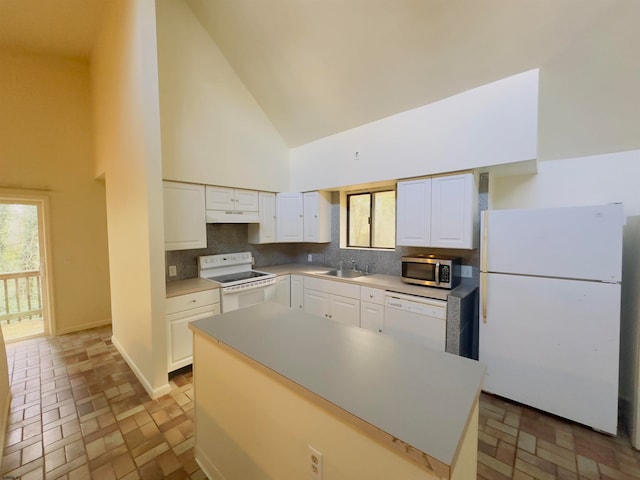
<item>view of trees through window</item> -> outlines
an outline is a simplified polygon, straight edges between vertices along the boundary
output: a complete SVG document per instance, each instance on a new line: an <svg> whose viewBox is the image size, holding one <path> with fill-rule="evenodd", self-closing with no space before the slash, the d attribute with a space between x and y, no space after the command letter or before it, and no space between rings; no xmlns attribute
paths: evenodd
<svg viewBox="0 0 640 480"><path fill-rule="evenodd" d="M40 264L38 230L37 205L0 203L0 273L18 272L34 270L38 270Z"/></svg>
<svg viewBox="0 0 640 480"><path fill-rule="evenodd" d="M395 248L395 190L385 190L385 191L364 192L349 194L347 198L348 208L348 246L366 248Z"/></svg>
<svg viewBox="0 0 640 480"><path fill-rule="evenodd" d="M43 332L40 263L38 216L38 206L33 204L0 203L0 322L5 340L15 339ZM34 319L26 327L25 319Z"/></svg>

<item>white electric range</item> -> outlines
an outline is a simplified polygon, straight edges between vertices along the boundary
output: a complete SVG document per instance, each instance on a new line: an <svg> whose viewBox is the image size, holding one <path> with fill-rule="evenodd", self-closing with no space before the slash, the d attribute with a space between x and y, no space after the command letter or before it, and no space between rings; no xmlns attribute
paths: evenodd
<svg viewBox="0 0 640 480"><path fill-rule="evenodd" d="M239 253L232 253L202 256L198 257L199 277L217 282L220 286L221 298L221 312L226 312L268 301L274 301L276 297L276 284L275 274L252 269L254 259L251 252L241 252Z"/></svg>

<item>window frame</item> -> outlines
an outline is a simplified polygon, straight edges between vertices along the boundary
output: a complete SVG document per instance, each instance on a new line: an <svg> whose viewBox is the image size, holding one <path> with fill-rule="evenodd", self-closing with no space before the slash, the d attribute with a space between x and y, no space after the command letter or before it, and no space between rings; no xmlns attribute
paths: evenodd
<svg viewBox="0 0 640 480"><path fill-rule="evenodd" d="M372 245L374 234L374 218L376 198L376 193L389 192L393 192L394 200L394 207L397 200L397 191L395 186L390 186L373 189L370 189L346 192L346 248L392 251L396 248L395 238L392 247L381 247ZM370 199L368 223L369 223L369 233L368 246L356 245L352 245L350 236L351 232L351 196L369 195ZM396 220L394 210L394 224Z"/></svg>

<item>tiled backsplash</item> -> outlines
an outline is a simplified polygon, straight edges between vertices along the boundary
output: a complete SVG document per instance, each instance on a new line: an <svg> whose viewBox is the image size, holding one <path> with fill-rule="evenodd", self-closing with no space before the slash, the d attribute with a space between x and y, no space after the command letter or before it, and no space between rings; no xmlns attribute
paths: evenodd
<svg viewBox="0 0 640 480"><path fill-rule="evenodd" d="M399 276L401 272L401 256L417 253L432 253L461 256L462 264L472 266L474 281L478 279L479 259L478 250L432 249L409 247L398 247L393 251L350 249L340 248L339 235L339 195L335 192L332 197L332 241L328 244L298 243L287 243L256 245L248 243L248 224L207 224L207 249L201 249L166 252L166 277L167 281L197 277L197 257L203 255L219 254L246 251L252 252L255 259L255 267L290 263L313 264L331 267L337 267L342 259L345 268L351 265L350 259L356 260L357 269L364 270L368 265L370 273L385 274ZM488 176L484 173L480 178L480 189L479 202L480 210L487 209ZM177 266L177 277L168 277L168 265ZM312 257L312 261L308 262L309 253Z"/></svg>

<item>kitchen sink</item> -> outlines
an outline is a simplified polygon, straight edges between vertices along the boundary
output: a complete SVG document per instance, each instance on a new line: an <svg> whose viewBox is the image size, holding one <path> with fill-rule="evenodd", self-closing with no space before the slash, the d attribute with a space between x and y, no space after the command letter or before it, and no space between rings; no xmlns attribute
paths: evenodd
<svg viewBox="0 0 640 480"><path fill-rule="evenodd" d="M345 270L335 269L324 272L321 272L321 274L331 276L343 278L356 278L365 275L365 273L360 271L354 270Z"/></svg>

